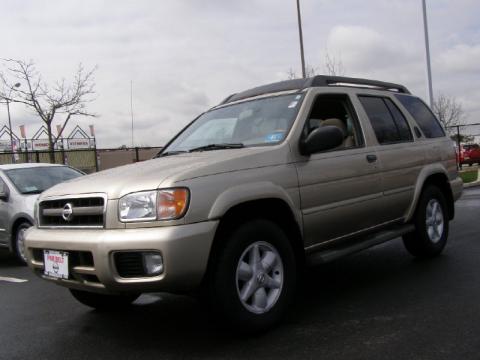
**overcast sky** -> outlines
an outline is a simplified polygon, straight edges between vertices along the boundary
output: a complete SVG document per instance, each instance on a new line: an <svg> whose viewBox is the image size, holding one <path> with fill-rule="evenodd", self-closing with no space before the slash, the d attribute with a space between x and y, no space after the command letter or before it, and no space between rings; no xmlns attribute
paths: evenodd
<svg viewBox="0 0 480 360"><path fill-rule="evenodd" d="M33 60L46 80L53 82L64 77L70 79L80 61L88 68L96 66L96 99L90 106L90 110L99 114L99 118L74 118L72 125L78 124L86 130L91 122L95 123L98 147L116 147L131 144L130 81L133 81L133 101L136 145L162 145L196 115L214 105L230 94L261 84L285 79L290 68L300 74L299 51L295 0L202 0L120 1L80 0L36 1L0 0L1 57ZM341 60L347 76L355 76L402 83L422 98L426 98L424 47L421 0L301 0L306 62L322 73L326 51L333 57ZM457 97L467 112L467 121L480 123L480 0L427 0L434 91ZM16 103L11 109L14 128L26 123L28 137L41 125L39 118ZM7 123L6 109L0 108L0 127Z"/></svg>

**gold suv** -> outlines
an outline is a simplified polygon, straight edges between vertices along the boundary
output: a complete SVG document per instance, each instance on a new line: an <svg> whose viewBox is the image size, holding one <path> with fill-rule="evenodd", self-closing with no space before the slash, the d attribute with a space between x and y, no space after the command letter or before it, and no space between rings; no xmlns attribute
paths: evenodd
<svg viewBox="0 0 480 360"><path fill-rule="evenodd" d="M454 146L429 108L402 85L369 80L339 77L317 76L311 78L285 81L262 86L232 95L198 117L173 138L154 159L85 176L51 188L40 196L36 210L36 226L26 233L28 265L42 278L68 288L77 300L96 309L125 307L145 292L202 293L214 313L244 331L257 331L269 327L280 319L293 299L298 276L303 265L327 262L401 236L408 251L414 256L426 258L438 255L446 244L450 221L454 216L454 202L462 193L462 181L458 176Z"/></svg>

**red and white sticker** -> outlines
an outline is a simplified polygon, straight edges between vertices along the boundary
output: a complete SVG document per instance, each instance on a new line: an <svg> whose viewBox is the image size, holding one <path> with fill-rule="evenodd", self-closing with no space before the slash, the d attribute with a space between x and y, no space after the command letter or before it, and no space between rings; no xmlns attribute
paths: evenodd
<svg viewBox="0 0 480 360"><path fill-rule="evenodd" d="M51 277L59 278L64 279L68 279L69 275L68 266L68 253L59 251L49 250L44 250L44 274Z"/></svg>

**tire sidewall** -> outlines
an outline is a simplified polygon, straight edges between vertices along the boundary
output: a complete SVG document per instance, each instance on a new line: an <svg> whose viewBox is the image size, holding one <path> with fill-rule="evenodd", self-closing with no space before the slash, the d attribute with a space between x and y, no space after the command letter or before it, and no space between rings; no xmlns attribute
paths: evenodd
<svg viewBox="0 0 480 360"><path fill-rule="evenodd" d="M293 249L285 232L277 225L271 221L262 219L255 219L247 222L237 227L226 237L223 251L219 254L211 282L210 303L214 312L234 325L237 330L252 333L264 330L279 321L290 306L295 292L297 268ZM236 281L236 273L239 260L244 251L253 243L263 241L273 245L282 259L284 276L282 290L276 303L270 310L262 314L255 314L246 309L239 298Z"/></svg>

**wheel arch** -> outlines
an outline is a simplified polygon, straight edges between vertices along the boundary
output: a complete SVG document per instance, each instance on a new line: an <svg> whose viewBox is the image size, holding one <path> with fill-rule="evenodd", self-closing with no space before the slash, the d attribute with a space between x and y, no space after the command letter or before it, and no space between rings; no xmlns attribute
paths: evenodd
<svg viewBox="0 0 480 360"><path fill-rule="evenodd" d="M270 197L253 200L249 200L236 203L226 210L220 219L211 248L205 278L210 274L215 260L217 257L228 234L241 224L253 219L260 218L270 220L282 228L286 233L293 249L296 258L298 263L303 266L305 260L305 256L302 233L302 228L289 204L285 200L278 197Z"/></svg>
<svg viewBox="0 0 480 360"><path fill-rule="evenodd" d="M417 179L417 182L415 188L413 201L407 213L406 220L410 221L414 215L417 207L420 196L424 188L429 185L434 185L441 189L445 197L447 204L448 216L449 220L453 219L455 214L454 199L453 194L447 174L446 170L439 166L437 167L432 167L424 169Z"/></svg>
<svg viewBox="0 0 480 360"><path fill-rule="evenodd" d="M28 214L19 213L12 222L12 226L10 228L10 236L9 249L11 252L15 248L15 244L14 243L17 230L20 224L26 222L32 225L33 227L34 221Z"/></svg>

